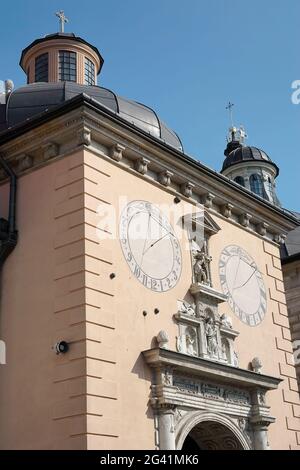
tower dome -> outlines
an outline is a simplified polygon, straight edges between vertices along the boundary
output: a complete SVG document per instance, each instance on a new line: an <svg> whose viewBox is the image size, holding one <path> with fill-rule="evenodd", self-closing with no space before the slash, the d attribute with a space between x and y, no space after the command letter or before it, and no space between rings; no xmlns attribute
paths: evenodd
<svg viewBox="0 0 300 470"><path fill-rule="evenodd" d="M244 143L246 136L245 130L241 127L239 129L232 127L229 131L229 136L227 146L224 152L225 158L221 171L221 173L258 196L280 207L280 203L276 195L276 187L275 180L279 173L279 168L271 159L265 151L253 146L246 146Z"/></svg>
<svg viewBox="0 0 300 470"><path fill-rule="evenodd" d="M22 51L20 65L27 76L27 85L20 87L9 94L9 99L5 99L3 104L0 103L0 132L14 126L63 104L77 95L85 94L129 123L178 150L183 151L183 147L179 136L161 120L153 109L143 104L119 96L111 90L97 85L97 77L100 73L104 61L98 49L73 33L65 33L62 26L67 20L62 12L57 12L61 22L61 31L36 40Z"/></svg>

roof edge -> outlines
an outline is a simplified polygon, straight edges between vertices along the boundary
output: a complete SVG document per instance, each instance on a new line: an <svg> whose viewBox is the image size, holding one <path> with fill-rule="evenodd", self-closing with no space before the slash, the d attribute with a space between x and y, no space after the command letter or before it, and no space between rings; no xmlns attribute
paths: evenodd
<svg viewBox="0 0 300 470"><path fill-rule="evenodd" d="M21 123L13 128L6 130L0 134L0 145L4 144L12 139L21 135L45 122L62 115L67 111L71 111L83 105L86 105L110 116L115 121L121 123L126 127L138 134L143 136L147 140L157 145L164 150L167 150L178 158L196 169L204 171L209 176L215 178L228 187L235 190L267 208L278 214L285 219L297 226L299 225L299 219L286 213L282 209L271 204L266 201L259 199L241 186L240 188L234 183L230 181L227 177L203 164L197 160L151 135L127 121L105 106L101 104L96 100L85 94L80 94L53 109L44 113L37 115L29 121L25 123Z"/></svg>

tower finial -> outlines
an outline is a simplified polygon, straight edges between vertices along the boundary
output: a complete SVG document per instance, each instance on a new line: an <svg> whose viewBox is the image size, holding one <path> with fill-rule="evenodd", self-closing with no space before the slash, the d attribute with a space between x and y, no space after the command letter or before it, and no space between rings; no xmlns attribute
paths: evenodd
<svg viewBox="0 0 300 470"><path fill-rule="evenodd" d="M230 124L232 128L234 127L233 122L233 111L234 103L232 103L229 101L228 105L226 107L227 110L229 110L230 120Z"/></svg>
<svg viewBox="0 0 300 470"><path fill-rule="evenodd" d="M55 13L55 15L59 18L60 28L60 32L63 33L64 33L64 25L69 22L68 18L66 18L66 17L63 10L61 10Z"/></svg>
<svg viewBox="0 0 300 470"><path fill-rule="evenodd" d="M244 144L247 137L248 137L244 127L242 126L238 127L238 128L234 126L233 121L233 109L234 104L229 101L228 106L227 104L226 108L229 112L230 116L230 123L229 134L227 138L227 143L233 142L237 142L242 145Z"/></svg>

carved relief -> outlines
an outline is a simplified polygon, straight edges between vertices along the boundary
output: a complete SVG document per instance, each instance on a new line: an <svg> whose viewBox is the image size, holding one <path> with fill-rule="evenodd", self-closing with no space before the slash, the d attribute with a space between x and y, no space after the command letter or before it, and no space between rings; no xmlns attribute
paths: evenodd
<svg viewBox="0 0 300 470"><path fill-rule="evenodd" d="M168 170L164 170L164 171L160 173L158 178L160 183L165 186L170 186L171 182L171 178L172 178L173 174L172 172Z"/></svg>
<svg viewBox="0 0 300 470"><path fill-rule="evenodd" d="M207 208L211 208L213 203L213 201L215 197L212 193L207 193L201 197L201 201L203 205Z"/></svg>
<svg viewBox="0 0 300 470"><path fill-rule="evenodd" d="M218 358L219 356L219 349L217 337L217 328L215 323L212 317L208 317L205 328L206 337L207 345L207 351L209 356L213 358Z"/></svg>
<svg viewBox="0 0 300 470"><path fill-rule="evenodd" d="M261 236L265 236L267 232L268 224L264 223L266 222L262 222L257 225L257 231Z"/></svg>
<svg viewBox="0 0 300 470"><path fill-rule="evenodd" d="M125 148L126 147L117 143L111 146L109 150L109 156L116 161L121 161L123 154Z"/></svg>
<svg viewBox="0 0 300 470"><path fill-rule="evenodd" d="M224 215L225 216L223 217L230 218L232 214L233 205L229 203L226 204L221 207L221 211L222 215Z"/></svg>
<svg viewBox="0 0 300 470"><path fill-rule="evenodd" d="M89 128L85 127L84 128L79 130L77 134L77 141L78 145L84 145L89 146L91 143L91 131Z"/></svg>
<svg viewBox="0 0 300 470"><path fill-rule="evenodd" d="M248 228L250 224L250 221L252 217L250 214L246 213L242 214L241 214L239 218L240 223L243 227Z"/></svg>
<svg viewBox="0 0 300 470"><path fill-rule="evenodd" d="M186 330L186 353L192 356L196 356L198 352L197 343L197 334L195 329L191 327L187 327Z"/></svg>
<svg viewBox="0 0 300 470"><path fill-rule="evenodd" d="M192 197L193 192L194 184L190 182L184 182L186 183L182 184L181 189L182 194L187 197Z"/></svg>
<svg viewBox="0 0 300 470"><path fill-rule="evenodd" d="M218 401L236 403L244 405L250 405L251 401L250 393L246 391L237 388L224 386L217 384L206 382L181 375L173 374L173 386L185 392Z"/></svg>
<svg viewBox="0 0 300 470"><path fill-rule="evenodd" d="M229 329L232 329L232 320L229 315L223 314L220 319L221 321L222 326Z"/></svg>
<svg viewBox="0 0 300 470"><path fill-rule="evenodd" d="M193 317L196 317L195 306L193 305L191 305L187 302L185 301L183 301L179 303L179 307L178 312L181 313L185 315L189 315Z"/></svg>
<svg viewBox="0 0 300 470"><path fill-rule="evenodd" d="M148 169L148 164L151 162L147 159L142 157L137 160L135 164L135 169L140 173L143 175L144 175L147 173Z"/></svg>
<svg viewBox="0 0 300 470"><path fill-rule="evenodd" d="M165 369L162 374L162 384L166 386L172 386L173 384L173 378L172 371L168 369Z"/></svg>
<svg viewBox="0 0 300 470"><path fill-rule="evenodd" d="M198 339L197 330L193 327L185 325L180 325L181 334L177 337L176 345L177 349L177 351L186 354L193 356L198 356Z"/></svg>
<svg viewBox="0 0 300 470"><path fill-rule="evenodd" d="M25 171L26 170L32 167L33 165L34 160L32 156L26 154L24 155L23 155L19 158L18 171L19 172Z"/></svg>
<svg viewBox="0 0 300 470"><path fill-rule="evenodd" d="M57 156L59 152L59 145L53 142L48 142L43 146L44 152L44 159L45 161L55 157Z"/></svg>

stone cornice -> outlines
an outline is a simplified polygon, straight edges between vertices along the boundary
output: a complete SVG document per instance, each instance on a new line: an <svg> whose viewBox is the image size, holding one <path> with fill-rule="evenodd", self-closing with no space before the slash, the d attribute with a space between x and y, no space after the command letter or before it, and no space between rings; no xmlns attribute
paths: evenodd
<svg viewBox="0 0 300 470"><path fill-rule="evenodd" d="M155 348L141 352L142 353L148 366L152 368L170 367L179 372L191 374L196 377L209 379L235 386L240 386L248 389L255 389L259 388L267 390L276 389L282 380L276 377L269 376L238 368L214 361L184 354L160 348Z"/></svg>
<svg viewBox="0 0 300 470"><path fill-rule="evenodd" d="M78 145L84 145L90 150L129 171L135 172L140 177L149 179L171 192L196 203L205 203L208 211L230 221L240 227L270 241L279 241L278 236L286 233L298 225L293 217L272 205L257 198L247 190L233 183L225 177L184 154L168 146L158 139L150 136L121 118L104 106L84 95L79 95L52 111L43 113L37 117L0 135L0 151L16 170L18 174L22 174L22 166L18 167L21 153L31 157L32 164L30 169L26 168L27 172L53 158L57 158L78 149ZM149 176L149 170L158 177ZM44 148L48 149L46 155Z"/></svg>

